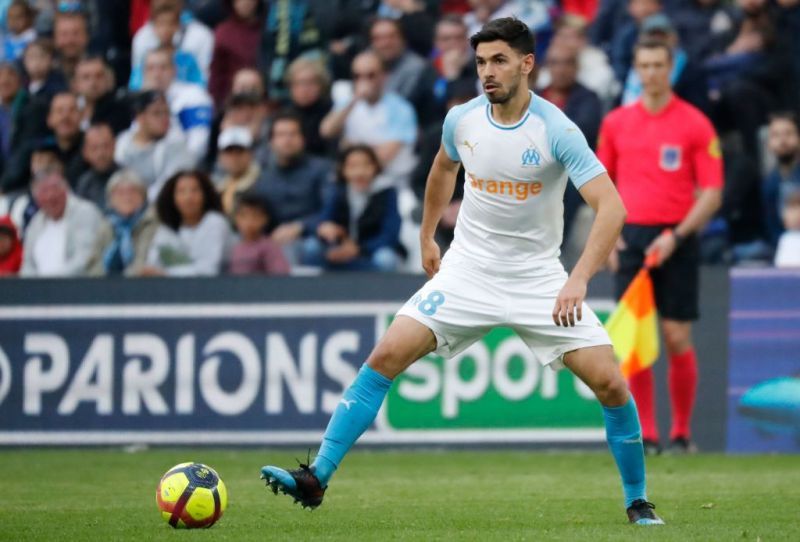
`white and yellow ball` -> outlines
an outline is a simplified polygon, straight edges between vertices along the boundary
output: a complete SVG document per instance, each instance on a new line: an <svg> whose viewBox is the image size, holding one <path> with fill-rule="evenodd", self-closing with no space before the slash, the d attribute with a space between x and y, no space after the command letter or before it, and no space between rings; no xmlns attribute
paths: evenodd
<svg viewBox="0 0 800 542"><path fill-rule="evenodd" d="M175 466L168 470L161 479L157 487L156 500L163 519L174 528L208 528L219 520L226 508L228 499L226 486L213 468L200 463L187 462Z"/></svg>

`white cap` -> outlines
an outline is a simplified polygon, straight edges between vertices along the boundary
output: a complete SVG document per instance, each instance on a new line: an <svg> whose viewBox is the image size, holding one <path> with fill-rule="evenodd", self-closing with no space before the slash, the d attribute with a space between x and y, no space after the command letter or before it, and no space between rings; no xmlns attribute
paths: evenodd
<svg viewBox="0 0 800 542"><path fill-rule="evenodd" d="M231 147L239 147L249 149L253 146L253 138L249 129L241 126L228 127L220 133L217 144L219 150L224 150Z"/></svg>

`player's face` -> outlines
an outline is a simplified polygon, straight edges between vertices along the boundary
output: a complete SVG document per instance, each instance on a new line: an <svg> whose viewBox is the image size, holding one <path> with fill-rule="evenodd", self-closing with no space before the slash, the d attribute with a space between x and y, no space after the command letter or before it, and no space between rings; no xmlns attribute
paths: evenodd
<svg viewBox="0 0 800 542"><path fill-rule="evenodd" d="M510 47L505 41L497 41L480 43L476 50L476 58L477 72L485 94L490 102L494 104L502 104L507 102L516 95L523 80L527 81L527 77L533 68L533 54L522 55Z"/></svg>
<svg viewBox="0 0 800 542"><path fill-rule="evenodd" d="M670 87L670 75L672 67L672 63L668 53L665 49L660 47L649 49L641 49L637 51L634 61L636 70L642 83L642 86L645 94L662 94L669 91Z"/></svg>

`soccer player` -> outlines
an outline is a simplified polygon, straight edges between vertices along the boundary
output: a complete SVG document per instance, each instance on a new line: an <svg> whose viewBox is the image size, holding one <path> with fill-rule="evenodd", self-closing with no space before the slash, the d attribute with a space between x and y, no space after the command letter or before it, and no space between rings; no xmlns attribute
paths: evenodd
<svg viewBox="0 0 800 542"><path fill-rule="evenodd" d="M614 357L609 338L594 313L583 303L590 277L603 265L622 227L626 212L611 180L579 130L557 107L530 92L527 81L534 64L534 40L525 24L511 17L491 21L470 38L484 95L450 110L444 122L442 145L429 172L421 231L422 260L430 280L404 305L347 390L330 421L314 463L289 471L271 466L262 468L262 476L276 494L279 489L309 507L319 506L330 479L351 446L372 423L394 378L418 359L433 351L448 358L464 350L495 326L510 326L521 336L539 362L555 369L566 366L592 389L602 405L609 445L620 472L629 522L647 525L663 523L646 497L644 457L636 407ZM597 214L585 250L569 277L558 260L563 226L563 196L568 176ZM436 226L451 197L460 163L466 170L464 198L457 220L454 241L443 260L434 238Z"/></svg>
<svg viewBox="0 0 800 542"><path fill-rule="evenodd" d="M620 297L643 264L645 256L657 251L658 267L651 271L656 304L669 362L668 379L672 411L671 450L679 453L691 451L690 424L698 379L695 353L691 337L691 321L697 319L699 299L699 245L696 235L721 205L723 178L719 141L709 120L696 108L675 96L669 86L673 52L665 42L649 40L637 44L634 53L634 66L642 83L643 92L640 100L610 112L601 126L598 148L598 156L614 179L628 213L618 246L611 258L611 268L617 268L616 291ZM645 451L650 454L661 452L655 415L653 371L647 368L631 377L629 385L639 407Z"/></svg>

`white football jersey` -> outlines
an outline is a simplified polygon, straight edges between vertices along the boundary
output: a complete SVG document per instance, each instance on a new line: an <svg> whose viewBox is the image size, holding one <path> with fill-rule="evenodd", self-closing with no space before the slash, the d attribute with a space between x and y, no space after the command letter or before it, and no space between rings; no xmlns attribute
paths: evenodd
<svg viewBox="0 0 800 542"><path fill-rule="evenodd" d="M457 220L454 237L449 254L494 273L523 274L558 263L563 232L563 197L568 177L577 188L606 171L589 147L583 133L556 106L531 92L530 106L524 117L514 125L500 125L491 117L491 104L483 95L450 110L444 122L442 143L446 153L452 160L462 162L465 169L464 197Z"/></svg>

